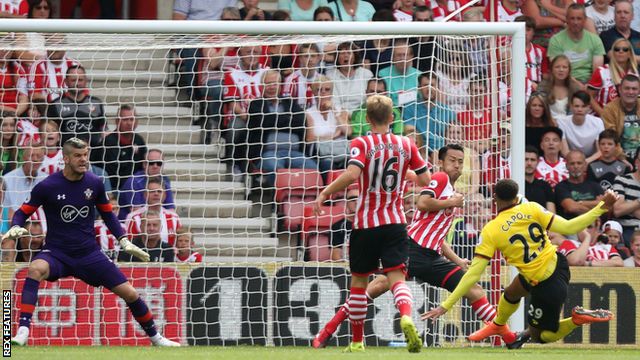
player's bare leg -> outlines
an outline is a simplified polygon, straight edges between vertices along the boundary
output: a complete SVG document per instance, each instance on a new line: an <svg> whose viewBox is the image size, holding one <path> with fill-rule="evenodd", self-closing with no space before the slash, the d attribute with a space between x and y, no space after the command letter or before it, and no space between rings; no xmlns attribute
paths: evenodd
<svg viewBox="0 0 640 360"><path fill-rule="evenodd" d="M153 317L146 304L129 282L124 283L116 286L110 290L115 294L122 298L126 303L134 317L139 323L145 332L149 337L154 346L175 347L180 345L179 343L169 340L158 333L154 322Z"/></svg>
<svg viewBox="0 0 640 360"><path fill-rule="evenodd" d="M38 299L38 291L40 282L48 278L50 271L49 263L41 259L35 259L29 266L27 273L27 277L24 284L22 292L20 313L19 320L20 324L15 336L11 340L12 344L23 346L27 345L28 341L29 331L33 313Z"/></svg>
<svg viewBox="0 0 640 360"><path fill-rule="evenodd" d="M422 341L411 318L412 296L411 292L405 282L406 274L402 269L396 269L386 273L390 287L393 293L395 303L401 315L401 326L406 338L408 351L414 353L420 352L422 347Z"/></svg>

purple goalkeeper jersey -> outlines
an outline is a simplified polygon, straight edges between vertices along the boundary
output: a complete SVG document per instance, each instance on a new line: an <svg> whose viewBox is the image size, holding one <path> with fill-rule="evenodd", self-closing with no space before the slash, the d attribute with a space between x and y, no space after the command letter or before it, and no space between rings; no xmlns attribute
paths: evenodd
<svg viewBox="0 0 640 360"><path fill-rule="evenodd" d="M78 256L92 251L99 250L94 229L95 207L106 209L111 207L106 194L103 182L98 176L90 172L86 172L80 181L71 181L64 176L62 170L52 174L35 186L29 199L21 209L35 209L42 205L45 212L47 223L46 243L43 249L58 249L72 256ZM117 225L117 220L112 212L100 211L113 235L118 238L125 234L119 225L114 229L110 226L114 219Z"/></svg>

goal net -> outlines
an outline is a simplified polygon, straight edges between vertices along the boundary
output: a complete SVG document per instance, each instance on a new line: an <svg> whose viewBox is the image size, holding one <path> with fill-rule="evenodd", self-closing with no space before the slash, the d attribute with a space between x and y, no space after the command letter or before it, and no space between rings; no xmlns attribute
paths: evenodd
<svg viewBox="0 0 640 360"><path fill-rule="evenodd" d="M160 331L169 338L190 345L308 345L348 297L349 275L347 260L348 231L333 225L348 218L358 194L351 187L326 202L323 216L313 217L309 207L319 192L343 171L349 155L349 139L369 133L363 105L368 95L383 93L393 98L395 117L389 131L411 137L437 172L437 149L448 143L459 143L467 149L463 173L455 187L467 197L446 239L460 257L471 259L479 229L496 214L489 199L496 180L521 174L521 165L508 162L524 154L523 141L511 140L523 128L524 90L524 74L523 46L504 37L523 31L523 24L368 24L237 24L233 22L102 22L94 24L80 21L72 32L63 22L11 21L1 27L0 52L12 54L2 59L13 81L4 81L3 151L21 153L36 142L44 144L44 170L61 168L50 134L87 139L91 149L91 163L112 187L126 230L144 244L167 243L171 251L152 249L163 262L145 264L116 261L150 307ZM31 332L30 345L149 345L148 340L121 300L104 288L94 288L70 277L41 285ZM482 325L465 299L445 317L433 324L417 321L419 332L429 346L469 345L465 337ZM381 346L404 340L391 293L386 292L370 305L365 328L366 345ZM409 278L414 300L412 318L446 299L447 291ZM20 295L26 274L26 263L1 263L3 289L13 289L13 319L17 319ZM501 266L499 254L480 282L492 304L497 305L501 286L509 281L510 269ZM118 250L111 237L97 225L97 243L111 256ZM405 200L408 217L412 218L420 190L408 183ZM351 335L347 320L337 330L329 345L347 345ZM2 161L6 170L28 160L17 157ZM11 199L24 199L28 194L17 191ZM34 250L20 250L11 254L27 255ZM159 231L150 230L158 217ZM52 131L49 120L59 125ZM161 177L159 184L147 179ZM17 247L28 249L28 241Z"/></svg>

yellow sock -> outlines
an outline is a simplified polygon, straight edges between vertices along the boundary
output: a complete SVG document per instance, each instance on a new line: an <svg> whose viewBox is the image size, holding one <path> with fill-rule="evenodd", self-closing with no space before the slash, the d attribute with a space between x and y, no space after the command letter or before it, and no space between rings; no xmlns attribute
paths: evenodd
<svg viewBox="0 0 640 360"><path fill-rule="evenodd" d="M511 315L518 309L520 305L520 301L513 303L510 302L505 299L504 292L500 299L497 309L497 315L493 321L498 325L503 325L507 323Z"/></svg>
<svg viewBox="0 0 640 360"><path fill-rule="evenodd" d="M574 323L571 318L567 318L560 321L559 329L556 333L546 330L542 331L540 336L541 340L545 342L545 343L549 343L557 341L563 338L569 334L575 329L580 327Z"/></svg>

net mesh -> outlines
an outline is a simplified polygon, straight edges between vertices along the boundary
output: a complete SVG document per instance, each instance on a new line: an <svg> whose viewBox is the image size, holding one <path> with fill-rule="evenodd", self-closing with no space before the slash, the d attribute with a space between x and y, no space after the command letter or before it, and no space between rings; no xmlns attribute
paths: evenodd
<svg viewBox="0 0 640 360"><path fill-rule="evenodd" d="M107 138L122 131L128 105L133 105L137 119L136 133L145 142L147 155L161 149L163 186L170 187L173 201L161 215L161 240L178 247L176 229L187 226L193 234L192 251L202 255L203 264L167 263L137 266L122 262L118 264L152 309L160 330L171 339L197 345L307 345L348 297L347 248L336 240L344 233L330 228L350 211L349 190L331 197L322 216L314 217L308 208L319 192L345 169L349 138L368 133L362 105L369 94L383 92L393 98L396 114L390 131L412 137L437 172L436 150L445 143L456 142L466 147L465 166L455 188L466 195L465 206L454 210L458 216L447 239L459 257L471 259L477 233L495 212L488 200L496 180L509 176L511 46L501 37L475 35L416 37L399 36L247 35L71 34L8 34L0 38L0 51L10 52L25 69L22 83L4 75L4 110L18 109L22 113L12 118L17 128L14 134L6 111L3 121L3 151L10 154L14 146L20 155L3 160L5 175L21 161L21 152L33 141L45 144L45 153L55 154L48 140L47 120L58 120L60 135L98 136L101 144L90 144L92 164L108 170L105 180L121 198L128 190L119 189L134 172L157 170L157 158L144 162L144 146L115 141L108 146ZM122 302L109 292L70 278L43 287L30 341L34 344L116 344L144 345L149 343ZM466 344L466 336L481 326L466 299L437 324L419 323L419 331L429 345ZM392 295L386 292L371 305L365 330L367 345L382 345L403 339ZM57 118L51 111L59 97L77 96L80 91L96 99L89 116L93 122L102 105L107 126L101 135L96 126L81 130L80 110L70 115L61 104ZM146 233L145 204L148 198L144 174L141 188L127 192L142 203L119 203L139 218L121 216L126 229L135 236ZM410 279L414 300L413 319L446 297L444 290ZM17 305L27 271L22 264L2 263L3 288L12 288ZM481 281L492 303L497 304L501 279L506 279L498 258ZM73 59L83 65L88 79L86 89L62 80ZM258 108L250 104L263 96L267 101L283 94L293 98L292 105ZM17 209L29 191L8 189L4 209ZM421 189L408 184L405 209L411 218ZM117 246L107 232L97 232L99 245L114 258ZM347 345L349 338L348 322L341 325L330 345ZM69 64L34 60L48 53L68 56ZM268 67L276 70L276 92L267 90L273 74L263 70ZM288 119L288 123L265 123L274 112ZM371 77L384 80L383 88L369 86ZM60 159L48 161L49 171L60 168ZM288 154L278 161L266 161L283 150ZM174 259L189 259L190 251L181 251ZM269 145L275 142L287 144L285 150ZM264 122L254 127L257 116ZM16 253L5 250L2 257ZM17 90L15 101L8 99Z"/></svg>

